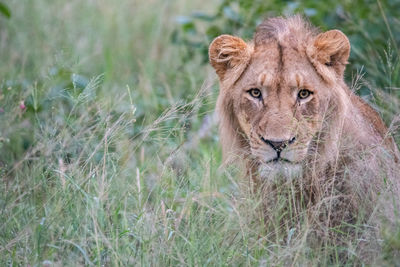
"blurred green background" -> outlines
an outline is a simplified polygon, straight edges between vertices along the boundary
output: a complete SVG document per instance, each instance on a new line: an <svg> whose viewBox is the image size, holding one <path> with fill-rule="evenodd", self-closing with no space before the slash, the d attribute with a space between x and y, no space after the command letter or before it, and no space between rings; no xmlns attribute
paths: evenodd
<svg viewBox="0 0 400 267"><path fill-rule="evenodd" d="M345 0L309 1L238 0L203 1L165 0L68 1L54 0L0 1L0 264L33 266L124 265L282 265L295 253L297 264L339 265L341 261L310 249L306 243L290 241L259 239L265 230L257 215L258 200L243 198L240 188L242 182L234 169L220 170L221 156L213 113L218 88L215 75L207 63L207 45L219 34L228 33L250 40L257 24L267 17L300 13L323 30L338 28L349 37L352 47L346 78L351 88L377 109L389 126L399 112L400 84L399 68L400 24L400 1ZM400 238L389 235L385 242L383 260L389 265L399 260ZM350 246L330 249L350 250ZM288 228L291 237L294 232Z"/></svg>

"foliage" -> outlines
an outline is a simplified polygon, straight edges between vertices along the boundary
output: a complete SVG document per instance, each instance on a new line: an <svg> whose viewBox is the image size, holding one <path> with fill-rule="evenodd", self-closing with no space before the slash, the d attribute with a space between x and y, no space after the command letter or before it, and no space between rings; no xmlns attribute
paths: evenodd
<svg viewBox="0 0 400 267"><path fill-rule="evenodd" d="M10 18L11 17L11 13L9 7L8 9L7 5L2 2L0 2L0 13L7 18Z"/></svg>

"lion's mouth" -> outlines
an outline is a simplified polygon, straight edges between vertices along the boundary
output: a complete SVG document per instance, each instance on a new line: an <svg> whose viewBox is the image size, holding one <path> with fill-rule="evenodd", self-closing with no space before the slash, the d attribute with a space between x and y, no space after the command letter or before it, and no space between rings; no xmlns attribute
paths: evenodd
<svg viewBox="0 0 400 267"><path fill-rule="evenodd" d="M296 163L285 158L279 157L275 157L277 158L274 158L265 162L266 163L277 163L281 162L293 164Z"/></svg>

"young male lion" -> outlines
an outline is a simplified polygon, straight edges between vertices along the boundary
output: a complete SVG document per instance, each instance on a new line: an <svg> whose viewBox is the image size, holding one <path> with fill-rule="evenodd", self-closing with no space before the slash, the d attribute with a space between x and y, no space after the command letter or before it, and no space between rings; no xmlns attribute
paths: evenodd
<svg viewBox="0 0 400 267"><path fill-rule="evenodd" d="M345 83L343 77L350 51L349 39L340 30L332 30L322 33L298 16L287 18L280 17L267 19L257 27L253 41L247 42L231 35L221 35L212 42L209 48L209 59L219 78L220 84L220 91L216 106L220 122L220 137L225 159L239 158L245 160L248 173L258 185L267 183L265 195L272 191L278 180L282 181L288 178L295 178L298 187L295 191L300 192L312 211L318 214L312 218L325 222L329 226L334 226L343 221L353 222L362 205L363 213L371 213L379 195L386 189L384 178L396 176L390 166L394 166L398 159L398 151L395 143L377 112L350 90Z"/></svg>

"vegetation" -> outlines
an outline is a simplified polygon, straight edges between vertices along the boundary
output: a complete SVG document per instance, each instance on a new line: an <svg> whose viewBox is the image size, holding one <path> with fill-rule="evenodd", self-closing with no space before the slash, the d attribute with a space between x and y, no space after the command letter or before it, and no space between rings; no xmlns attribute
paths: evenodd
<svg viewBox="0 0 400 267"><path fill-rule="evenodd" d="M7 5L0 3L0 113L0 265L63 266L90 265L198 265L286 265L290 260L299 265L343 265L343 251L348 264L363 264L353 251L358 241L349 237L339 244L331 243L315 248L306 242L308 226L299 218L288 218L287 228L275 224L266 230L260 210L260 198L247 192L247 183L235 168L221 168L221 154L213 118L213 111L218 90L212 70L206 64L206 46L219 33L234 33L250 39L255 26L264 16L301 12L322 29L338 28L350 36L353 47L347 78L354 88L379 110L389 125L399 110L400 67L398 47L400 42L398 13L400 1L274 1L224 0L215 7L215 1L154 0L84 1L59 1L31 0L25 1L9 0ZM389 231L384 233L382 262L393 264L399 261L400 229L398 234ZM282 218L290 200L288 192L282 192L282 202L277 203L273 218Z"/></svg>
<svg viewBox="0 0 400 267"><path fill-rule="evenodd" d="M1 14L6 17L9 18L11 17L11 13L7 5L2 2L0 2L0 14Z"/></svg>

